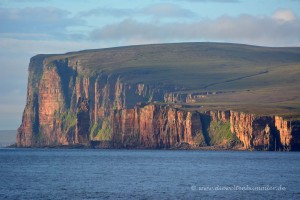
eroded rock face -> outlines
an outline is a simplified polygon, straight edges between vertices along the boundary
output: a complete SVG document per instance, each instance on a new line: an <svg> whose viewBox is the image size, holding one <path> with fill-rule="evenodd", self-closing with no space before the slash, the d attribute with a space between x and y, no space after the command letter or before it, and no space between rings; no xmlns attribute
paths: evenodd
<svg viewBox="0 0 300 200"><path fill-rule="evenodd" d="M89 139L90 121L89 102L87 99L83 98L80 98L79 97L77 106L76 123L75 143L78 144L85 144L85 145L89 144Z"/></svg>
<svg viewBox="0 0 300 200"><path fill-rule="evenodd" d="M23 116L22 124L18 130L17 141L17 145L21 147L38 146L65 145L81 143L88 144L90 139L90 132L94 124L97 124L96 130L109 129L114 126L113 121L114 113L121 110L125 113L130 113L131 111L138 102L159 101L163 99L163 89L143 84L124 84L120 79L120 75L108 75L104 73L89 75L84 75L84 68L77 59L64 59L51 61L42 56L37 56L32 58L30 63L28 88L27 103ZM123 116L124 127L129 126L127 121ZM103 124L103 120L109 121ZM124 136L123 141L127 138Z"/></svg>
<svg viewBox="0 0 300 200"><path fill-rule="evenodd" d="M299 137L299 121L292 121L286 120L281 117L275 116L256 116L252 114L241 113L232 111L230 114L231 131L236 134L239 139L243 142L245 149L270 150L298 150L300 142Z"/></svg>
<svg viewBox="0 0 300 200"><path fill-rule="evenodd" d="M279 132L280 138L280 142L284 150L300 150L300 145L299 147L300 141L300 121L290 121L286 120L281 117L277 116L275 116L275 126Z"/></svg>
<svg viewBox="0 0 300 200"><path fill-rule="evenodd" d="M27 91L27 95L26 106L24 110L22 119L22 123L18 130L17 139L16 141L18 146L29 147L34 145L35 143L36 138L35 134L37 134L39 129L39 122L38 113L39 109L38 104L38 92L39 84L41 77L36 75L38 74L42 74L42 71L43 61L45 58L45 56L41 55L40 56L36 56L32 58L31 58L29 66L29 71ZM40 67L35 67L38 66Z"/></svg>
<svg viewBox="0 0 300 200"><path fill-rule="evenodd" d="M213 121L219 121L226 122L230 120L230 112L229 110L227 111L210 111L206 113L211 117L212 122Z"/></svg>
<svg viewBox="0 0 300 200"><path fill-rule="evenodd" d="M289 121L277 116L256 116L252 114L230 111L209 111L205 113L200 113L196 111L188 111L183 108L167 105L158 105L155 101L168 103L181 102L191 102L204 98L202 93L192 95L174 93L177 87L148 85L143 83L133 84L123 82L121 74L107 74L103 72L91 74L86 74L83 66L74 58L67 58L59 60L49 60L44 56L37 56L32 58L30 64L26 107L23 114L22 122L17 135L17 146L22 147L83 144L88 145L97 141L106 147L153 148L171 148L184 144L194 147L226 144L229 148L237 143L232 143L228 146L228 141L233 139L232 134L237 137L244 149L271 150L299 150L300 144L300 121ZM228 135L223 139L222 134Z"/></svg>
<svg viewBox="0 0 300 200"><path fill-rule="evenodd" d="M55 66L49 66L44 68L44 72L41 79L39 86L39 95L38 99L39 109L38 113L39 123L39 135L38 142L43 145L48 145L57 143L66 144L66 138L62 136L61 130L58 128L60 121L58 116L59 114L59 110L65 109L64 106L64 99L62 89L61 87L62 85L60 77Z"/></svg>
<svg viewBox="0 0 300 200"><path fill-rule="evenodd" d="M202 137L202 129L200 117L200 114L195 112L189 112L176 109L168 106L148 105L142 107L137 106L132 109L125 109L120 111L115 117L115 124L114 122L115 132L121 133L122 137L122 143L125 146L129 146L133 145L148 148L170 148L181 143L187 143L191 145L199 145L199 137ZM117 124L121 122L119 126Z"/></svg>

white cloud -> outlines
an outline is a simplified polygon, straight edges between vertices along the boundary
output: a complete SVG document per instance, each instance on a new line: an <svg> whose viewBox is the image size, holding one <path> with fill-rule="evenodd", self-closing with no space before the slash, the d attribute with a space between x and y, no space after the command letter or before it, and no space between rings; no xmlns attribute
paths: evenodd
<svg viewBox="0 0 300 200"><path fill-rule="evenodd" d="M296 20L297 16L296 15L292 10L284 9L279 9L281 10L277 10L273 15L273 18L276 19L284 21L291 21Z"/></svg>

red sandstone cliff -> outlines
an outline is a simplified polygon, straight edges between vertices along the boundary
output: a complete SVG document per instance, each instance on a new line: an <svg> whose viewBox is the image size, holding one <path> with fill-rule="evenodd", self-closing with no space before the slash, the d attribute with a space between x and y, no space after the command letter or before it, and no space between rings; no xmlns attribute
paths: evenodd
<svg viewBox="0 0 300 200"><path fill-rule="evenodd" d="M292 121L286 120L281 117L275 116L257 116L250 114L236 112L230 111L230 117L231 131L241 140L244 145L244 149L270 150L299 150L299 146L300 142L299 137L299 130L300 121Z"/></svg>
<svg viewBox="0 0 300 200"><path fill-rule="evenodd" d="M159 105L152 102L156 101L168 103L181 102L192 102L204 97L200 94L180 95L169 91L174 91L175 86L163 86L147 85L143 83L133 84L122 81L122 74L108 74L103 72L88 74L77 58L51 59L40 55L31 59L29 71L27 102L23 115L22 123L17 133L17 146L22 147L81 144L88 145L92 141L107 142L109 147L152 148L171 148L186 144L192 147L215 146L222 146L226 148L232 148L236 146L240 146L245 149L270 150L299 150L300 142L300 122L287 120L277 116L256 116L252 114L230 111L213 111L202 113L195 111L187 111L183 108L175 108L170 105ZM138 102L150 102L148 104Z"/></svg>
<svg viewBox="0 0 300 200"><path fill-rule="evenodd" d="M203 137L200 116L200 114L196 112L189 112L173 108L168 106L148 105L142 107L137 106L132 109L127 109L121 110L116 114L114 116L113 125L114 123L113 133L117 134L121 134L122 142L125 146L129 146L133 145L148 148L170 148L182 143L186 143L194 146L205 145L205 142Z"/></svg>

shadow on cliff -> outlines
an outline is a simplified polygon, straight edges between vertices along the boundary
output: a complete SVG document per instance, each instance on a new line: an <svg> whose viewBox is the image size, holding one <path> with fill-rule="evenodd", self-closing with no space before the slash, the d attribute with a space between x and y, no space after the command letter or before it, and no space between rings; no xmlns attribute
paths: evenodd
<svg viewBox="0 0 300 200"><path fill-rule="evenodd" d="M206 145L210 146L210 142L211 140L209 134L209 129L211 121L211 117L207 115L203 114L200 114L200 117L202 125L202 130L203 134L206 144Z"/></svg>

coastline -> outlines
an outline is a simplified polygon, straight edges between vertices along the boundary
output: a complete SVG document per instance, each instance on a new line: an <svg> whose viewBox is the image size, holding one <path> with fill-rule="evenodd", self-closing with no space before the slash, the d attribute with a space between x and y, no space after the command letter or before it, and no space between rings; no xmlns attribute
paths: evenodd
<svg viewBox="0 0 300 200"><path fill-rule="evenodd" d="M188 145L183 145L175 147L169 148L156 148L136 147L124 147L104 146L96 146L79 144L75 145L49 145L39 146L23 147L19 147L15 144L3 147L5 150L5 148L10 149L10 148L21 149L102 149L115 150L113 149L120 150L165 150L176 151L180 150L197 151L241 151L250 152L254 151L263 152L270 152L272 151L262 150L250 149L246 149L241 146L237 146L229 148L224 146L205 146L199 147ZM278 152L291 152L289 151L275 151Z"/></svg>

